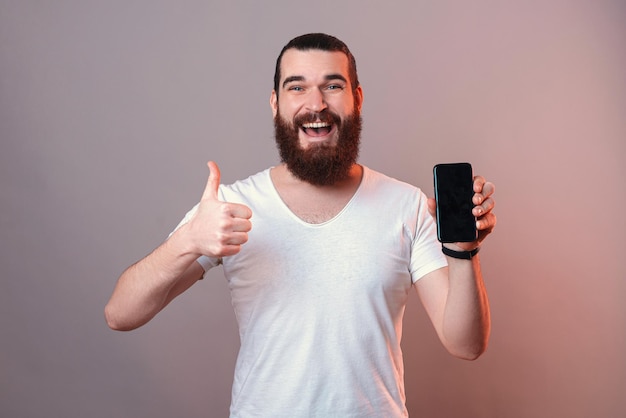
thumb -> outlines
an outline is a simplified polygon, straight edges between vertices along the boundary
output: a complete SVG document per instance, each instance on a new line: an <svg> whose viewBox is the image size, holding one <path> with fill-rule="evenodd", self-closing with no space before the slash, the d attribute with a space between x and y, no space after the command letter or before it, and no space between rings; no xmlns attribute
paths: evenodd
<svg viewBox="0 0 626 418"><path fill-rule="evenodd" d="M213 200L218 200L218 190L220 183L220 178L221 176L219 168L215 162L209 161L207 165L210 171L205 189L202 196L202 200L210 199Z"/></svg>

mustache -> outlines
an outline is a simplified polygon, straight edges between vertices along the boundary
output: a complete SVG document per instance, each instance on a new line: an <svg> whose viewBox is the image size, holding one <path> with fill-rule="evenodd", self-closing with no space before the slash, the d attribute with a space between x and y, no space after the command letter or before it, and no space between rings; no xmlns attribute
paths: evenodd
<svg viewBox="0 0 626 418"><path fill-rule="evenodd" d="M341 124L341 118L335 113L326 109L320 112L311 112L304 114L299 115L294 118L294 124L296 127L306 123L321 122L328 123L332 123L338 126L342 125Z"/></svg>

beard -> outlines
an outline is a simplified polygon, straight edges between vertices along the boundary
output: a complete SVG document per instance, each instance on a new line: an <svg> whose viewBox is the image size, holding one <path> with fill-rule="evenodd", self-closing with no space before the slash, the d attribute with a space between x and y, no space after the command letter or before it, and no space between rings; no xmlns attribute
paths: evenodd
<svg viewBox="0 0 626 418"><path fill-rule="evenodd" d="M301 115L295 118L292 124L282 118L278 111L274 119L275 137L281 160L295 177L314 185L321 186L332 185L349 177L350 170L358 159L362 119L359 112L356 108L352 114L342 121L339 116L327 110L314 114ZM338 139L336 144L320 143L309 144L308 148L304 149L299 145L299 132L303 123L317 121L332 122L337 127Z"/></svg>

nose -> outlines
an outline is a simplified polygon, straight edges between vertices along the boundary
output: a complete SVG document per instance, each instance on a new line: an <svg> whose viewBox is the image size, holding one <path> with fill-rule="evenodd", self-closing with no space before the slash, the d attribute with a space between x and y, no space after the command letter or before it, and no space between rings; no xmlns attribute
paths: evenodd
<svg viewBox="0 0 626 418"><path fill-rule="evenodd" d="M313 112L320 112L328 107L326 103L323 92L319 89L315 88L310 90L309 91L307 96L306 105L307 110Z"/></svg>

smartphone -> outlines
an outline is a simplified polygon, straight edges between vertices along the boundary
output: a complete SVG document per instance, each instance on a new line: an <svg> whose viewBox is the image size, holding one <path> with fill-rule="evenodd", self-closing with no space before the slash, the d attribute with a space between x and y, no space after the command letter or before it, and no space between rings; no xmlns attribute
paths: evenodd
<svg viewBox="0 0 626 418"><path fill-rule="evenodd" d="M443 243L460 242L470 242L477 239L476 218L472 213L473 205L472 199L474 194L473 189L473 171L470 163L448 163L435 165L433 170L436 205L437 231L439 241Z"/></svg>

